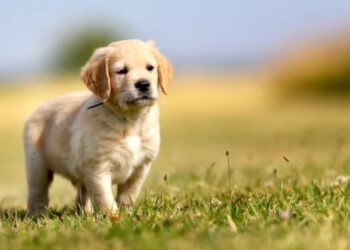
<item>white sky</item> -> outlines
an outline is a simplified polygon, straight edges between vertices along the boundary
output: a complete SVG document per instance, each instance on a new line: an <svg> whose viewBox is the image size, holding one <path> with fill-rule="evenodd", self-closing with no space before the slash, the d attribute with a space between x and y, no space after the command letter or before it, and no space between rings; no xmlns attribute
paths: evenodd
<svg viewBox="0 0 350 250"><path fill-rule="evenodd" d="M40 0L13 0L0 3L0 28L1 34L0 59L0 72L26 72L43 70L53 55L53 48L57 47L62 36L81 24L98 21L103 21L117 27L121 27L133 38L150 39L155 40L159 47L172 59L178 63L199 59L208 60L248 60L267 57L287 42L296 38L314 32L329 31L340 25L350 24L350 0L241 0L237 1L229 0L179 0L175 1L155 0L140 1L132 0L119 1L95 0L90 1L78 0L44 1Z"/></svg>

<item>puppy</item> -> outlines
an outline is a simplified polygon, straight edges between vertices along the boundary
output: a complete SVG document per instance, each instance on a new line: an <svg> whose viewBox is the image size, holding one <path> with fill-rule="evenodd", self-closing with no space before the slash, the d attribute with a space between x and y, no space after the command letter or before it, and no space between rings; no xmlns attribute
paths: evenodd
<svg viewBox="0 0 350 250"><path fill-rule="evenodd" d="M49 204L48 191L55 172L69 179L77 189L77 196L76 201L77 207L86 211L99 210L110 212L115 212L119 204L130 204L134 203L149 171L152 162L157 156L160 144L159 125L159 112L157 101L160 88L165 94L172 77L172 67L170 63L155 47L152 42L145 42L138 40L125 40L112 43L105 47L97 49L82 69L81 76L83 81L91 92L74 93L68 94L46 103L34 112L25 123L24 135L25 158L28 187L28 198L27 202L29 213L42 213ZM117 184L117 197L113 197L112 184Z"/></svg>

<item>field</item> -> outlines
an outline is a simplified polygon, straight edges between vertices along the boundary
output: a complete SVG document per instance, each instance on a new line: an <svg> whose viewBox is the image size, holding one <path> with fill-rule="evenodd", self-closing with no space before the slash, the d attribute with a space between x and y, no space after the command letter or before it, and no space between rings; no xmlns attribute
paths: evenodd
<svg viewBox="0 0 350 250"><path fill-rule="evenodd" d="M250 76L184 75L176 78L168 96L161 96L161 123L162 143L160 155L154 164L138 203L131 208L121 208L116 217L77 215L73 209L74 191L69 182L57 177L50 192L51 199L50 209L45 217L36 219L28 218L25 212L26 189L21 139L24 120L37 105L48 99L66 92L86 89L78 79L73 77L63 77L52 79L31 80L20 85L4 85L0 87L0 249L61 249L65 248L84 249L233 249L350 249L350 102L329 100L302 101L290 103L278 100L263 81Z"/></svg>

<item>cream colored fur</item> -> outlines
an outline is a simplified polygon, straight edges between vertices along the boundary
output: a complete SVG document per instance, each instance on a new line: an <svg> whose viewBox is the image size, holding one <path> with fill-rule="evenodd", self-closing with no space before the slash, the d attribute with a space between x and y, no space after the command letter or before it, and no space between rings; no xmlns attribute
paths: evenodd
<svg viewBox="0 0 350 250"><path fill-rule="evenodd" d="M77 207L90 212L92 208L110 212L115 212L119 204L129 204L135 202L152 163L158 154L160 142L157 99L159 89L166 91L167 84L171 81L172 70L169 61L150 43L137 40L126 40L113 43L103 48L97 49L82 70L82 79L92 93L87 92L67 94L44 104L31 115L25 124L24 137L26 168L28 187L28 208L31 213L44 212L48 205L48 189L55 173L59 174L69 179L77 187ZM151 84L146 97L134 85L140 80L146 80ZM112 185L117 184L117 198L113 197ZM89 107L102 101L103 105L90 109ZM127 68L127 73L120 73L122 68Z"/></svg>

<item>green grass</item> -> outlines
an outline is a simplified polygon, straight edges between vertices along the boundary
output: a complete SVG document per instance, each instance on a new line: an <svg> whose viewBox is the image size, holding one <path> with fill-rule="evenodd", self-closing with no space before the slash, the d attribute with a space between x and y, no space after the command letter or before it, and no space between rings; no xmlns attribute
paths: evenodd
<svg viewBox="0 0 350 250"><path fill-rule="evenodd" d="M309 102L286 105L274 102L268 90L253 84L227 84L236 81L250 81L230 76L216 79L197 76L177 79L168 97L162 97L161 104L162 145L160 155L154 164L138 202L132 208L121 208L115 218L101 214L93 215L77 215L73 209L74 191L69 182L57 177L50 193L51 198L50 209L45 216L33 219L27 216L25 210L26 187L24 173L21 131L25 117L40 103L56 95L69 91L83 89L80 83L76 80L62 79L51 85L38 84L21 86L3 87L0 94L0 249L106 249L110 248L137 249L349 249L350 219L350 114L350 103ZM225 154L229 150L230 166ZM206 84L214 80L220 84Z"/></svg>
<svg viewBox="0 0 350 250"><path fill-rule="evenodd" d="M1 235L2 249L61 249L65 247L77 249L103 249L107 247L118 247L128 249L162 249L166 248L189 249L210 249L214 248L225 249L235 246L240 249L321 249L336 249L349 247L348 242L350 209L349 204L350 184L329 186L315 181L305 186L300 186L297 180L285 181L275 179L274 185L268 188L239 190L235 189L227 190L205 189L199 188L174 195L167 193L162 193L151 195L145 195L134 208L121 208L116 219L100 214L93 216L83 216L75 214L71 209L50 210L44 217L34 220L25 216L25 211L12 209L1 211L2 220Z"/></svg>

